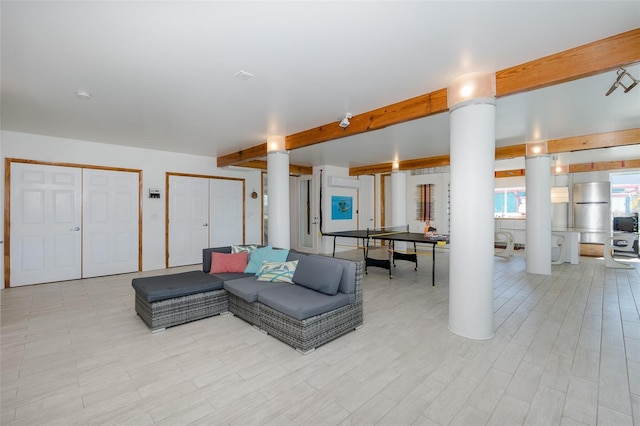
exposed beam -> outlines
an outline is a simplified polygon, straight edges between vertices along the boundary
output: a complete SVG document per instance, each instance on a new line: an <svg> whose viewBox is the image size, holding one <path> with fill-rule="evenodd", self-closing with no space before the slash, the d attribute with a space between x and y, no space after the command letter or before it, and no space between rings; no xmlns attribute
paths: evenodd
<svg viewBox="0 0 640 426"><path fill-rule="evenodd" d="M242 167L258 169L265 171L267 170L267 161L261 160L253 160L251 161L243 162L235 165L238 167ZM293 175L310 175L314 172L312 167L289 164L289 173Z"/></svg>
<svg viewBox="0 0 640 426"><path fill-rule="evenodd" d="M612 170L631 169L640 168L640 159L633 159L631 160L622 160L601 162L583 163L569 165L569 173L575 173ZM525 176L527 170L523 169L514 169L510 170L495 171L495 178L503 178Z"/></svg>
<svg viewBox="0 0 640 426"><path fill-rule="evenodd" d="M217 167L223 167L233 165L244 162L267 156L267 146L266 142L259 145L254 146L237 152L217 157Z"/></svg>
<svg viewBox="0 0 640 426"><path fill-rule="evenodd" d="M507 170L495 171L494 174L495 178L503 178L514 177L525 176L525 169L510 169L512 170Z"/></svg>
<svg viewBox="0 0 640 426"><path fill-rule="evenodd" d="M614 170L630 168L640 168L640 159L632 159L634 160L614 161L587 163L569 165L569 172L572 173L599 171Z"/></svg>
<svg viewBox="0 0 640 426"><path fill-rule="evenodd" d="M550 154L619 146L634 145L640 145L640 128L626 130L550 140L547 143L547 149ZM399 164L401 170L408 170L444 166L449 165L449 155L402 161ZM521 144L503 147L499 147L495 149L495 159L497 160L524 157L526 152L526 144ZM391 172L391 163L382 163L382 164L350 168L349 173L350 177L364 174Z"/></svg>
<svg viewBox="0 0 640 426"><path fill-rule="evenodd" d="M341 128L336 121L321 126L285 137L286 149L291 150L345 137L381 129L393 125L447 111L447 99L446 88L435 91L354 116L350 120L350 125L346 128Z"/></svg>
<svg viewBox="0 0 640 426"><path fill-rule="evenodd" d="M586 77L640 61L640 28L535 60L496 72L496 95L499 97L546 87Z"/></svg>
<svg viewBox="0 0 640 426"><path fill-rule="evenodd" d="M548 140L547 145L548 153L558 153L612 147L640 144L640 128L580 136L558 139Z"/></svg>
<svg viewBox="0 0 640 426"><path fill-rule="evenodd" d="M518 144L520 145L515 145L496 148L495 151L495 159L497 160L515 158L521 157L525 156L526 150L526 144Z"/></svg>
<svg viewBox="0 0 640 426"><path fill-rule="evenodd" d="M392 170L392 164L390 161L389 163L385 163L367 166L358 167L350 168L349 173L350 176L355 176L373 174L379 174L390 173Z"/></svg>

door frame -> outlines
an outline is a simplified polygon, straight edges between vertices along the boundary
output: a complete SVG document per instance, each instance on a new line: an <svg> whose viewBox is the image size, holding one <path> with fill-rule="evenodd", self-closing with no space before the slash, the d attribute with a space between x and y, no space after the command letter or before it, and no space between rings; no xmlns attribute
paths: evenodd
<svg viewBox="0 0 640 426"><path fill-rule="evenodd" d="M50 162L33 160L16 158L5 158L5 185L4 189L5 193L4 208L4 232L5 236L4 243L4 288L10 288L10 246L11 236L10 232L11 214L11 165L14 163L66 167L86 169L132 172L138 174L138 201L139 205L138 212L138 271L142 271L142 185L142 170L117 167L100 166L96 165L72 163L60 162Z"/></svg>
<svg viewBox="0 0 640 426"><path fill-rule="evenodd" d="M246 179L233 177L210 175L173 172L166 172L165 175L165 253L165 267L169 268L169 228L170 196L170 177L173 176L197 178L213 179L242 181L242 243L244 244L246 237Z"/></svg>

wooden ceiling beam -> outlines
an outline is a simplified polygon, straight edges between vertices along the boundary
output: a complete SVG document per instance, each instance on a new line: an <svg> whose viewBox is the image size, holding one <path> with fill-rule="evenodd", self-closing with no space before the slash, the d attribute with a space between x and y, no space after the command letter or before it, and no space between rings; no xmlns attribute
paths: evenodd
<svg viewBox="0 0 640 426"><path fill-rule="evenodd" d="M640 168L640 159L633 159L631 160L613 161L601 162L585 163L569 165L569 173L577 173L584 172L601 171L614 170L632 168Z"/></svg>
<svg viewBox="0 0 640 426"><path fill-rule="evenodd" d="M222 167L229 166L248 161L253 160L267 156L267 146L266 142L261 144L233 153L217 157L217 167Z"/></svg>
<svg viewBox="0 0 640 426"><path fill-rule="evenodd" d="M520 157L524 157L526 152L526 144L515 145L495 148L495 159L498 160L516 158Z"/></svg>
<svg viewBox="0 0 640 426"><path fill-rule="evenodd" d="M640 128L596 134L550 140L546 143L549 154L595 149L618 146L635 145L640 145ZM411 160L401 161L399 165L400 170L409 170L444 166L449 165L449 156L445 155ZM521 144L503 147L499 147L495 149L495 159L497 160L524 157L526 152L526 144ZM387 172L391 172L391 163L382 163L382 164L350 168L349 175L354 176Z"/></svg>
<svg viewBox="0 0 640 426"><path fill-rule="evenodd" d="M640 61L640 28L538 59L496 72L496 96L499 97L546 87L594 75Z"/></svg>
<svg viewBox="0 0 640 426"><path fill-rule="evenodd" d="M547 152L551 154L602 148L622 146L640 144L640 128L580 136L558 139L547 140Z"/></svg>
<svg viewBox="0 0 640 426"><path fill-rule="evenodd" d="M501 178L516 177L525 176L525 169L510 169L512 170L507 170L495 171L494 174L495 178Z"/></svg>
<svg viewBox="0 0 640 426"><path fill-rule="evenodd" d="M447 99L446 88L435 91L354 116L350 120L350 125L346 128L340 127L338 121L333 122L311 129L285 137L286 149L291 150L301 148L328 141L381 129L393 125L447 111Z"/></svg>
<svg viewBox="0 0 640 426"><path fill-rule="evenodd" d="M267 161L261 160L251 160L234 165L238 167L243 167L257 169L264 171L268 170L267 169ZM292 175L309 175L313 174L313 168L308 166L304 166L289 164L289 173Z"/></svg>

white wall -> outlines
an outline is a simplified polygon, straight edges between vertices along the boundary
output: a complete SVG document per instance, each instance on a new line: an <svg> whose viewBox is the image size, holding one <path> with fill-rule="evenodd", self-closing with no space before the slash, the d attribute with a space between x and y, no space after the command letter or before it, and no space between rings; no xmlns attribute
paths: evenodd
<svg viewBox="0 0 640 426"><path fill-rule="evenodd" d="M408 174L407 181L407 221L411 232L421 232L424 230L425 222L416 220L417 185L424 184L431 184L435 185L435 210L434 212L435 220L431 222L431 226L435 227L438 233L449 234L448 206L448 188L450 179L450 175L446 173L440 173L438 174L429 174L412 176Z"/></svg>
<svg viewBox="0 0 640 426"><path fill-rule="evenodd" d="M143 270L165 269L165 180L166 172L197 174L211 176L232 177L245 179L245 243L261 243L261 172L257 170L245 170L237 168L219 169L216 165L216 158L137 148L50 137L30 134L2 131L0 137L3 172L5 158L25 159L46 162L70 163L86 166L101 166L142 170L143 188L142 224ZM161 189L161 199L148 199L148 191L150 187ZM259 194L259 198L253 199L249 196L254 188Z"/></svg>
<svg viewBox="0 0 640 426"><path fill-rule="evenodd" d="M322 211L323 223L322 232L327 232L349 230L353 230L358 228L358 219L356 214L357 202L357 190L350 188L333 187L328 185L329 176L349 177L349 172L348 168L344 168L332 166L322 166L322 198ZM331 220L331 200L332 196L347 196L352 197L352 219ZM321 253L331 253L333 249L333 237L323 237L322 242L318 250ZM338 239L338 244L356 245L356 240L351 239ZM337 252L351 249L343 247L336 247Z"/></svg>

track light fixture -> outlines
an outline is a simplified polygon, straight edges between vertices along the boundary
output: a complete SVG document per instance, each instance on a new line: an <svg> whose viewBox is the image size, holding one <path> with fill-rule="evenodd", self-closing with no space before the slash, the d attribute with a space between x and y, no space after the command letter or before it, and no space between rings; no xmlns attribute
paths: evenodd
<svg viewBox="0 0 640 426"><path fill-rule="evenodd" d="M616 80L612 85L607 92L605 96L608 96L620 86L624 88L624 93L628 92L638 84L639 80L635 79L632 75L623 68L619 68L617 72L618 76ZM625 76L631 81L624 84L623 80Z"/></svg>
<svg viewBox="0 0 640 426"><path fill-rule="evenodd" d="M348 121L352 118L352 114L350 113L346 113L344 118L339 122L339 126L345 129L350 125L350 121Z"/></svg>

